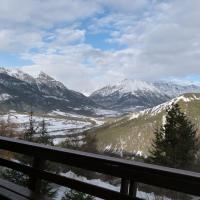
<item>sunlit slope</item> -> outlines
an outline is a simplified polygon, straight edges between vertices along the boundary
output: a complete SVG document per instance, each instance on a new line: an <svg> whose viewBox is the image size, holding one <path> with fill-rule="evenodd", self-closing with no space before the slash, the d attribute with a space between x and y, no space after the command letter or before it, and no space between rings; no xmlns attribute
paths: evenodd
<svg viewBox="0 0 200 200"><path fill-rule="evenodd" d="M141 152L146 155L148 155L152 142L154 135L153 133L155 129L165 123L166 109L173 103L180 103L181 108L196 125L196 126L200 131L200 93L189 93L178 97L170 101L155 107L130 115L123 117L119 119L114 119L111 121L98 128L90 130L88 134L96 134L98 141L98 147L100 151L107 150L111 150L121 152L121 151L132 152Z"/></svg>

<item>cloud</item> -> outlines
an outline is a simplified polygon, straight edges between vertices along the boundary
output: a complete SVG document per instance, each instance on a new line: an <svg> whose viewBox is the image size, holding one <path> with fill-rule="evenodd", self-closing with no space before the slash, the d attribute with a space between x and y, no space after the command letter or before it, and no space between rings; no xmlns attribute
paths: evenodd
<svg viewBox="0 0 200 200"><path fill-rule="evenodd" d="M98 31L105 30L110 31L110 37L107 41L111 43L116 43L120 45L126 45L129 50L134 52L138 52L136 57L133 55L123 60L126 62L126 70L132 73L132 78L141 78L146 79L165 78L169 76L176 76L183 77L191 74L200 73L199 63L200 51L200 38L199 34L200 28L199 24L200 12L200 2L194 0L190 1L186 0L183 1L178 0L174 1L166 1L161 2L154 1L144 13L137 18L135 15L115 14L99 19L99 27ZM117 58L120 62L121 57Z"/></svg>
<svg viewBox="0 0 200 200"><path fill-rule="evenodd" d="M55 47L62 47L69 44L78 43L83 43L85 39L85 30L71 27L73 28L67 27L69 28L62 28L56 29L52 32L47 34L46 38L45 38L49 45L51 44Z"/></svg>
<svg viewBox="0 0 200 200"><path fill-rule="evenodd" d="M109 8L110 9L112 9L119 12L126 12L124 13L131 12L137 12L141 10L148 5L150 1L146 0L133 0L135 1L131 0L99 0L100 4Z"/></svg>
<svg viewBox="0 0 200 200"><path fill-rule="evenodd" d="M27 32L9 29L1 29L0 32L0 52L12 52L10 53L17 52L25 52L29 49L33 48L34 47L40 48L43 44L42 37L43 33L41 32Z"/></svg>
<svg viewBox="0 0 200 200"><path fill-rule="evenodd" d="M80 91L89 92L110 82L126 78L152 80L172 77L183 78L193 74L200 75L200 20L200 1L194 0L167 0L163 1L151 0L79 0L70 1L62 0L57 1L51 0L47 1L31 0L0 0L0 52L8 52L15 53L21 58L31 61L33 65L24 67L25 70L34 74L41 70L45 71L59 80L64 82L68 87ZM99 40L99 44L104 44L113 45L112 49L106 48L96 45L96 41L89 40L89 35L95 35ZM105 37L97 37L103 33ZM20 13L15 11L20 9Z"/></svg>
<svg viewBox="0 0 200 200"><path fill-rule="evenodd" d="M10 26L14 27L19 26L27 26L30 28L36 27L45 28L53 27L57 24L71 22L90 16L100 10L99 4L92 0L75 0L71 1L61 0L57 1L53 0L43 0L45 1L37 0L0 0L0 15L1 27L5 27Z"/></svg>

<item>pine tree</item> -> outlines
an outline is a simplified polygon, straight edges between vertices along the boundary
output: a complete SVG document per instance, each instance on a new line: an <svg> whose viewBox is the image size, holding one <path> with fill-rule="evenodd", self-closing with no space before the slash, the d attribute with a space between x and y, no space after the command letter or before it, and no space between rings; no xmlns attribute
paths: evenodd
<svg viewBox="0 0 200 200"><path fill-rule="evenodd" d="M167 166L177 168L187 169L191 167L194 162L195 162L197 153L199 149L199 142L196 133L197 131L194 125L180 109L179 104L173 104L172 107L167 110L166 123L159 129L155 130L155 138L153 142L153 148L150 155L149 160L153 163Z"/></svg>
<svg viewBox="0 0 200 200"><path fill-rule="evenodd" d="M43 118L41 125L41 129L39 130L39 134L38 143L46 144L51 145L53 145L53 141L49 135L46 127L46 123L44 119Z"/></svg>
<svg viewBox="0 0 200 200"><path fill-rule="evenodd" d="M33 116L33 112L32 107L29 115L29 124L28 128L26 128L24 135L24 140L29 141L33 141L33 138L36 133L37 135L37 126L36 128L34 123Z"/></svg>
<svg viewBox="0 0 200 200"><path fill-rule="evenodd" d="M166 120L165 124L159 128L155 130L155 138L153 141L153 147L150 153L151 153L148 159L151 163L162 165L175 168L187 169L191 169L192 166L196 160L196 156L199 149L199 142L197 138L196 129L194 125L181 110L178 104L172 104L171 108L167 108ZM154 192L155 196L159 198L163 196L167 196L171 199L176 200L188 200L192 198L188 195L181 193L159 188L152 188L153 193Z"/></svg>
<svg viewBox="0 0 200 200"><path fill-rule="evenodd" d="M62 198L62 200L94 200L94 197L90 195L84 194L84 193L73 190L68 191L70 192L66 192Z"/></svg>

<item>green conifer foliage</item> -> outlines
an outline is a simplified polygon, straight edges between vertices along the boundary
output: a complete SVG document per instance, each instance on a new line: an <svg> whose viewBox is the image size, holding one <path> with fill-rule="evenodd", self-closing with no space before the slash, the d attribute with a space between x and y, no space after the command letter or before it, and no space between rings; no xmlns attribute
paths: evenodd
<svg viewBox="0 0 200 200"><path fill-rule="evenodd" d="M29 141L33 141L33 138L36 133L37 135L37 127L35 127L35 124L33 118L33 111L32 108L29 116L29 126L25 129L24 136L24 140Z"/></svg>
<svg viewBox="0 0 200 200"><path fill-rule="evenodd" d="M46 123L44 119L43 119L41 123L41 127L39 131L39 134L38 143L46 144L51 145L53 145L53 141L49 135L46 127Z"/></svg>
<svg viewBox="0 0 200 200"><path fill-rule="evenodd" d="M196 129L194 125L180 109L179 104L173 104L172 107L167 110L166 123L159 129L155 130L155 138L153 142L153 148L151 151L151 155L148 159L153 163L163 165L176 168L189 169L195 163L197 153L199 149L199 141L196 134Z"/></svg>

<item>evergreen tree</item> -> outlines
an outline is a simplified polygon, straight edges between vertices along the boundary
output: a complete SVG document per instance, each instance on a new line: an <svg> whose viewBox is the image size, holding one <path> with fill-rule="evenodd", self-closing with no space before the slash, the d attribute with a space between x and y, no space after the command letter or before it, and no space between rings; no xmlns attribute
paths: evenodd
<svg viewBox="0 0 200 200"><path fill-rule="evenodd" d="M181 110L178 104L173 104L171 107L167 109L166 122L160 128L155 130L155 138L153 141L153 147L150 153L151 153L148 159L151 163L162 165L175 168L187 169L191 169L194 164L196 160L196 156L199 150L199 142L197 138L196 129L194 125ZM167 196L174 200L187 200L192 198L188 195L177 192L166 190L159 188L155 188L151 190L159 197L163 196L161 195Z"/></svg>
<svg viewBox="0 0 200 200"><path fill-rule="evenodd" d="M173 104L172 107L167 110L166 123L159 129L155 130L155 138L153 142L153 149L151 150L151 154L149 158L152 163L163 165L176 168L188 169L195 162L197 153L199 149L199 142L196 133L197 131L194 125L180 109L179 104Z"/></svg>
<svg viewBox="0 0 200 200"><path fill-rule="evenodd" d="M41 123L41 129L39 131L39 135L38 142L44 144L53 145L53 141L49 135L47 131L45 120L43 119Z"/></svg>
<svg viewBox="0 0 200 200"><path fill-rule="evenodd" d="M62 200L94 200L94 197L90 195L84 194L84 193L73 190L68 191L70 192L66 192L62 198Z"/></svg>
<svg viewBox="0 0 200 200"><path fill-rule="evenodd" d="M24 133L24 140L29 141L33 141L33 138L36 133L37 135L37 126L36 128L34 123L33 116L33 111L31 107L31 111L29 117L29 124L28 129L27 127Z"/></svg>

